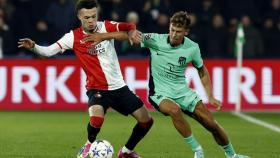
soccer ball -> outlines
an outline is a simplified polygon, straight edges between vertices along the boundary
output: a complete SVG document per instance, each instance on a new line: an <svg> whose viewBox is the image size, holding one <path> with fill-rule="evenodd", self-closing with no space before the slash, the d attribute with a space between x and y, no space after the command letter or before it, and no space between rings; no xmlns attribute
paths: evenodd
<svg viewBox="0 0 280 158"><path fill-rule="evenodd" d="M90 148L89 155L90 158L112 158L113 156L114 151L112 146L108 141L104 140L97 140L93 142Z"/></svg>

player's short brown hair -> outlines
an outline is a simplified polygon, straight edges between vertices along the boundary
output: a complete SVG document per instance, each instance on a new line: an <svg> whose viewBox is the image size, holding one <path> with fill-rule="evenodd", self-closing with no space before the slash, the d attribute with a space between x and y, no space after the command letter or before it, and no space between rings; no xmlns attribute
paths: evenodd
<svg viewBox="0 0 280 158"><path fill-rule="evenodd" d="M174 26L179 27L184 27L185 29L189 29L189 26L191 22L189 14L185 11L178 11L180 12L176 12L175 15L174 13L170 20L170 24L171 22Z"/></svg>
<svg viewBox="0 0 280 158"><path fill-rule="evenodd" d="M78 0L76 4L76 11L78 14L78 11L84 8L87 9L91 9L97 7L98 7L98 3L97 0Z"/></svg>

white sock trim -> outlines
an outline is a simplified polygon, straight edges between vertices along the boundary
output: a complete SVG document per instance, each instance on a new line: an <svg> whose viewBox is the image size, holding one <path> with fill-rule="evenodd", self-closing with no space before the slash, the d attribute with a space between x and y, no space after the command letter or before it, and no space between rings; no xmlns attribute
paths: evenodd
<svg viewBox="0 0 280 158"><path fill-rule="evenodd" d="M203 150L201 145L199 145L195 150L195 151L202 150Z"/></svg>
<svg viewBox="0 0 280 158"><path fill-rule="evenodd" d="M128 154L132 152L132 151L127 148L128 147L123 146L122 151L124 153L128 153Z"/></svg>

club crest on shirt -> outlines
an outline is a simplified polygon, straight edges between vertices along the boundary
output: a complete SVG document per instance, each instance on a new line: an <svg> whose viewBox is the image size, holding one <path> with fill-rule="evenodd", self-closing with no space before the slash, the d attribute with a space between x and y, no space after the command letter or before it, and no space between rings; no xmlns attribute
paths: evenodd
<svg viewBox="0 0 280 158"><path fill-rule="evenodd" d="M94 94L94 97L97 98L101 98L103 96L99 93L101 92L98 92Z"/></svg>
<svg viewBox="0 0 280 158"><path fill-rule="evenodd" d="M186 58L184 57L179 57L178 62L181 67L185 66L186 64Z"/></svg>

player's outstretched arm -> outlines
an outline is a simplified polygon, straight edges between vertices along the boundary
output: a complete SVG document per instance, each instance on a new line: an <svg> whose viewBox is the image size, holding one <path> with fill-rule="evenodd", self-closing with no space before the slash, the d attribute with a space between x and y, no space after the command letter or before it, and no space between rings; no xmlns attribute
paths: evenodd
<svg viewBox="0 0 280 158"><path fill-rule="evenodd" d="M130 44L139 44L141 40L142 36L141 37L141 32L137 30L131 30L127 32L123 31L117 32L101 33L97 33L89 34L84 38L81 40L84 42L94 42L93 44L95 45L105 40L109 40L114 39L120 41L129 40Z"/></svg>
<svg viewBox="0 0 280 158"><path fill-rule="evenodd" d="M203 85L205 89L208 96L208 97L210 104L214 106L218 110L220 110L221 106L222 106L220 101L214 98L213 94L212 93L212 87L209 73L206 67L204 65L203 67L198 69L198 72Z"/></svg>
<svg viewBox="0 0 280 158"><path fill-rule="evenodd" d="M128 38L128 33L123 31L119 32L115 32L103 33L95 33L89 34L82 39L82 42L94 42L93 44L95 45L105 40L109 40L113 39L121 41L128 40L129 36Z"/></svg>
<svg viewBox="0 0 280 158"><path fill-rule="evenodd" d="M34 41L28 38L22 38L24 39L19 39L18 43L18 47L21 48L29 49L30 50L42 56L49 57L54 55L60 52L61 50L61 49L58 44L55 43L51 45L46 47L37 45Z"/></svg>

